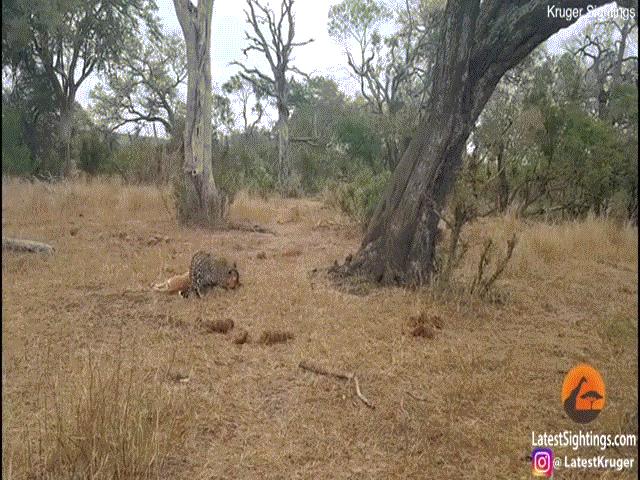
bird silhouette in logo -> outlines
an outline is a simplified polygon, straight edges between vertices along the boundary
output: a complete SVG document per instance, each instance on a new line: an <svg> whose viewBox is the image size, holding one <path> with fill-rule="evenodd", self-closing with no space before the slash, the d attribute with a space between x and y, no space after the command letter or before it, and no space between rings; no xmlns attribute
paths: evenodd
<svg viewBox="0 0 640 480"><path fill-rule="evenodd" d="M594 402L603 398L601 394L594 390L588 391L579 397L584 400L589 399L591 400L591 408L587 410L577 408L577 401L581 389L585 383L588 383L588 377L582 376L575 387L572 390L564 402L564 409L568 416L578 423L588 423L597 417L600 412L600 409L593 410L593 404Z"/></svg>

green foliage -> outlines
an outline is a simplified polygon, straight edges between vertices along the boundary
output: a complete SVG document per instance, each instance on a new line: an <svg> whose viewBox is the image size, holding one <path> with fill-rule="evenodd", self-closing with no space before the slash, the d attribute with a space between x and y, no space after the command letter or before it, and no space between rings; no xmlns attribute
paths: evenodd
<svg viewBox="0 0 640 480"><path fill-rule="evenodd" d="M157 9L154 0L113 0L106 2L71 0L33 0L26 2L8 0L2 4L3 22L2 48L3 52L3 68L11 69L12 77L18 79L30 107L22 112L36 116L30 119L34 131L42 113L50 117L54 115L65 135L49 143L60 146L60 156L66 156L68 151L69 131L64 121L75 107L75 95L82 83L93 74L117 66L125 50L144 28L152 34L158 34L158 24L153 12ZM47 151L39 161L46 169L51 169L48 161L51 156ZM50 105L42 110L42 97L49 98ZM66 171L74 165L70 164L65 165Z"/></svg>
<svg viewBox="0 0 640 480"><path fill-rule="evenodd" d="M489 101L473 136L475 151L468 158L463 176L482 211L490 211L506 197L509 204L516 205L518 214L553 214L565 217L583 216L590 211L598 213L627 211L632 216L637 200L638 161L637 152L637 84L632 76L622 77L617 85L606 75L598 76L591 63L571 53L555 57L540 50L532 55L528 62L505 76ZM610 51L602 56L607 62L615 58L614 52Z"/></svg>
<svg viewBox="0 0 640 480"><path fill-rule="evenodd" d="M224 93L232 96L240 102L241 108L241 114L243 122L243 133L248 135L252 134L264 113L264 108L263 101L267 91L259 86L261 85L247 80L237 73L221 86ZM229 129L233 127L232 120L228 125Z"/></svg>
<svg viewBox="0 0 640 480"><path fill-rule="evenodd" d="M166 134L173 135L180 117L184 116L186 107L179 97L178 87L184 84L187 77L184 39L178 33L168 35L152 35L144 41L134 37L127 39L128 43L120 55L118 68L105 72L104 82L96 86L90 93L93 101L92 112L104 126L114 129L126 124L134 124L138 126L153 124L162 125Z"/></svg>
<svg viewBox="0 0 640 480"><path fill-rule="evenodd" d="M329 20L328 29L331 36L341 39L351 36L359 41L366 37L367 30L374 32L377 27L389 13L385 5L374 0L344 0L338 4L331 6L329 10Z"/></svg>
<svg viewBox="0 0 640 480"><path fill-rule="evenodd" d="M117 147L112 153L108 161L103 163L100 171L104 173L117 173L127 182L136 184L153 183L164 181L176 172L178 162L175 155L168 155L163 160L162 149L159 144L154 144L151 140L138 139L127 145L121 147Z"/></svg>
<svg viewBox="0 0 640 480"><path fill-rule="evenodd" d="M632 213L630 210L630 206L633 202L633 198L629 191L625 190L618 190L611 195L606 212L608 217L622 223L628 219Z"/></svg>
<svg viewBox="0 0 640 480"><path fill-rule="evenodd" d="M212 96L212 119L214 127L214 130L218 131L223 128L230 130L233 126L234 119L231 109L231 103L228 97L214 93Z"/></svg>
<svg viewBox="0 0 640 480"><path fill-rule="evenodd" d="M23 163L18 170L24 174L46 174L58 175L61 167L55 148L57 131L57 117L53 100L53 94L43 72L37 69L33 71L13 71L11 76L4 77L8 81L3 84L2 104L3 108L3 122L10 121L12 133L3 131L3 150L5 150L4 141L8 140L10 144L15 141L27 147L31 161L29 166ZM21 154L13 156L12 164L20 157L22 163L28 158ZM5 110L12 118L5 118ZM7 145L11 150L16 145Z"/></svg>
<svg viewBox="0 0 640 480"><path fill-rule="evenodd" d="M157 24L153 13L157 8L153 0L115 0L108 2L89 2L78 0L34 0L23 2L9 0L3 3L3 59L6 51L13 64L21 64L25 68L33 68L36 58L44 62L54 61L55 56L63 53L70 58L74 52L85 64L68 62L66 66L70 68L94 68L101 70L111 61L118 60L128 40L138 35L142 24L152 31L157 33Z"/></svg>
<svg viewBox="0 0 640 480"><path fill-rule="evenodd" d="M306 146L298 146L292 150L295 161L296 170L299 174L297 187L300 192L304 192L308 194L314 194L321 191L333 179L343 177L349 160L344 154L334 149L322 149Z"/></svg>
<svg viewBox="0 0 640 480"><path fill-rule="evenodd" d="M579 62L575 55L571 53L564 53L555 63L551 60L547 62L551 68L555 67L557 74L557 86L554 90L558 99L563 102L572 103L578 103L585 97L586 91L586 87ZM547 88L549 84L549 80L547 77L546 82Z"/></svg>
<svg viewBox="0 0 640 480"><path fill-rule="evenodd" d="M303 83L294 82L292 94L296 107L290 121L291 138L309 139L304 142L293 142L291 148L294 170L298 175L296 188L308 193L315 193L322 190L328 183L339 178L351 178L364 167L376 172L383 170L381 155L381 135L374 115L362 108L362 103L345 98L333 80L317 77Z"/></svg>
<svg viewBox="0 0 640 480"><path fill-rule="evenodd" d="M635 137L637 143L638 108L638 92L637 85L628 84L615 85L611 92L609 108L609 115L616 124L624 126L635 127Z"/></svg>
<svg viewBox="0 0 640 480"><path fill-rule="evenodd" d="M218 148L214 150L213 159L213 173L217 183L231 197L239 190L244 188L251 192L265 197L275 191L277 175L275 169L277 154L276 146L265 134L257 133L253 135L233 135L228 140L228 145L224 148Z"/></svg>
<svg viewBox="0 0 640 480"><path fill-rule="evenodd" d="M345 45L348 63L353 78L358 81L365 108L360 109L376 115L371 120L378 138L384 149L383 159L389 169L395 169L426 107L432 76L432 70L440 35L439 25L443 24L441 4L424 0L413 0L388 8L384 3L373 0L344 0L329 9L329 34ZM389 25L392 18L396 31L382 36L378 30L381 25ZM369 157L370 152L358 152Z"/></svg>
<svg viewBox="0 0 640 480"><path fill-rule="evenodd" d="M386 171L381 173L376 174L369 170L364 169L349 182L335 182L329 185L327 193L327 201L329 205L336 207L353 218L361 222L366 223L372 216L376 207L380 200L390 177L390 173Z"/></svg>
<svg viewBox="0 0 640 480"><path fill-rule="evenodd" d="M303 186L302 175L301 175L294 171L285 180L282 185L279 185L278 188L281 194L288 198L297 198L303 196L305 192Z"/></svg>
<svg viewBox="0 0 640 480"><path fill-rule="evenodd" d="M570 188L562 193L572 197L566 202L576 214L583 214L590 210L600 212L606 201L616 190L625 174L624 156L619 144L618 136L611 126L576 109L564 110L563 121L564 125L563 134L557 146L557 176L564 179L564 183Z"/></svg>
<svg viewBox="0 0 640 480"><path fill-rule="evenodd" d="M5 106L2 110L2 174L27 176L33 174L35 171L36 164L25 141L25 133L21 114L17 109Z"/></svg>
<svg viewBox="0 0 640 480"><path fill-rule="evenodd" d="M82 134L80 138L79 160L78 165L80 169L91 175L96 174L99 170L103 168L109 157L109 150L107 145L98 132L90 131Z"/></svg>
<svg viewBox="0 0 640 480"><path fill-rule="evenodd" d="M364 114L355 113L351 115L346 115L340 118L337 127L337 136L338 142L344 145L347 153L351 158L360 160L372 169L377 170L379 167L379 161L381 153L381 142L379 133L374 130L372 123Z"/></svg>
<svg viewBox="0 0 640 480"><path fill-rule="evenodd" d="M265 197L276 188L276 176L271 172L269 170L263 161L257 161L249 172L245 172L245 184L249 191L253 192Z"/></svg>

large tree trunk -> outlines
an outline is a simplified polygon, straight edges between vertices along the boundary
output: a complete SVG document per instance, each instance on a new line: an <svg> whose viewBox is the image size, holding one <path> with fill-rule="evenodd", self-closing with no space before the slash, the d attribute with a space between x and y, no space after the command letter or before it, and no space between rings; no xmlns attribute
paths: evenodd
<svg viewBox="0 0 640 480"><path fill-rule="evenodd" d="M620 37L618 44L618 49L616 53L616 60L613 68L612 83L614 87L619 85L622 80L622 67L624 62L624 58L627 48L627 42L632 30L632 20L626 20L619 29Z"/></svg>
<svg viewBox="0 0 640 480"><path fill-rule="evenodd" d="M285 189L288 181L291 174L291 170L289 162L289 127L288 123L289 117L289 113L288 108L278 108L279 114L277 123L278 143L278 181L281 189Z"/></svg>
<svg viewBox="0 0 640 480"><path fill-rule="evenodd" d="M277 101L278 119L277 123L278 143L278 181L281 191L285 194L291 173L291 167L289 161L289 117L290 113L288 105L288 84L284 72L282 74L274 75L277 94Z"/></svg>
<svg viewBox="0 0 640 480"><path fill-rule="evenodd" d="M184 136L184 161L183 170L186 176L185 183L188 207L198 211L188 213L182 220L190 222L213 224L221 222L224 216L226 203L223 196L216 186L212 170L212 97L210 51L211 23L213 0L200 0L197 7L192 4L190 0L174 0L174 5L185 39L187 51L188 84L187 89L187 107Z"/></svg>
<svg viewBox="0 0 640 480"><path fill-rule="evenodd" d="M58 129L59 129L60 155L62 162L62 174L66 177L74 176L77 172L76 159L71 154L71 142L73 123L73 118L72 101L71 105L61 108Z"/></svg>
<svg viewBox="0 0 640 480"><path fill-rule="evenodd" d="M462 153L471 129L502 76L521 61L538 45L569 22L548 14L547 6L554 6L550 1L533 1L467 0L448 0L437 53L430 99L425 120L419 126L415 135L394 172L385 193L370 222L361 247L351 262L335 269L338 274L360 274L385 284L422 284L428 282L432 276L439 213L452 186L462 160ZM563 3L563 7L586 7L587 3L604 5L604 1L571 0Z"/></svg>
<svg viewBox="0 0 640 480"><path fill-rule="evenodd" d="M395 139L391 138L384 139L384 143L386 152L386 162L388 167L390 171L394 171L400 159L400 152L397 144Z"/></svg>

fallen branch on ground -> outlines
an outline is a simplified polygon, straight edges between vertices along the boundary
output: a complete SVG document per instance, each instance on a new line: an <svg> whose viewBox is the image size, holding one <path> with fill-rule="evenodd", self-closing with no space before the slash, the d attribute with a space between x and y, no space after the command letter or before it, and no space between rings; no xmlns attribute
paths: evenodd
<svg viewBox="0 0 640 480"><path fill-rule="evenodd" d="M231 222L227 224L230 230L234 230L246 232L257 233L263 233L267 234L276 235L276 232L272 230L258 224L242 223Z"/></svg>
<svg viewBox="0 0 640 480"><path fill-rule="evenodd" d="M50 245L43 243L30 240L21 239L5 237L2 237L2 248L10 250L26 252L52 254L54 253L54 247Z"/></svg>
<svg viewBox="0 0 640 480"><path fill-rule="evenodd" d="M375 407L361 392L357 376L353 373L330 371L322 367L304 360L299 363L299 368L321 375L330 376L341 379L353 381L355 386L356 394L361 401L370 408L374 409Z"/></svg>
<svg viewBox="0 0 640 480"><path fill-rule="evenodd" d="M406 393L412 398L419 401L426 401L428 400L427 397L420 396L415 394L412 392L407 390Z"/></svg>

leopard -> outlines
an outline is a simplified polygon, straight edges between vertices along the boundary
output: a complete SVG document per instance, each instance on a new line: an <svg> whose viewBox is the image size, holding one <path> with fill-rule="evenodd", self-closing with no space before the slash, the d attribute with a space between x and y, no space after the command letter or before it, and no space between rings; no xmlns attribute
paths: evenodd
<svg viewBox="0 0 640 480"><path fill-rule="evenodd" d="M189 288L181 292L182 298L187 298L194 292L199 299L210 289L217 287L231 290L240 287L240 275L235 263L231 264L224 258L216 258L210 253L203 251L199 251L194 254L192 258L189 272L190 284Z"/></svg>

